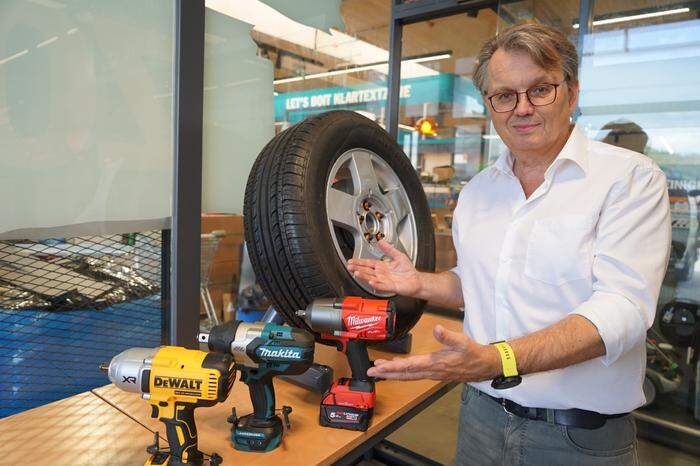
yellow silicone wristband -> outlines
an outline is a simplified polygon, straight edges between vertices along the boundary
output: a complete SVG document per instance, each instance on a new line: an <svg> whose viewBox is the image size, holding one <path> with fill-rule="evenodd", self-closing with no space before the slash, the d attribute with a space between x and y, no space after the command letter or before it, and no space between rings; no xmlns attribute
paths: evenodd
<svg viewBox="0 0 700 466"><path fill-rule="evenodd" d="M503 375L506 377L510 377L517 376L518 374L517 366L516 362L515 355L510 345L506 342L499 342L493 344L499 352L501 357L502 364L503 370Z"/></svg>

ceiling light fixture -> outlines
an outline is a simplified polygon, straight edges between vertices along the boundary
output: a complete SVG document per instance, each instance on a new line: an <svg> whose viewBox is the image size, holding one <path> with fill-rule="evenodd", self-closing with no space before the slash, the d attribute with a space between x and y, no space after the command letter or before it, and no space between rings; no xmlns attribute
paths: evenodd
<svg viewBox="0 0 700 466"><path fill-rule="evenodd" d="M595 20L591 23L595 26L618 23L622 22L633 21L675 14L686 13L690 11L690 9L686 7L674 9L634 15L624 16L599 20ZM579 29L579 23L575 23L572 28Z"/></svg>
<svg viewBox="0 0 700 466"><path fill-rule="evenodd" d="M58 40L58 36L54 36L36 45L36 48L41 48L54 42Z"/></svg>
<svg viewBox="0 0 700 466"><path fill-rule="evenodd" d="M4 65L6 63L29 53L29 50L25 49L8 57L4 59L0 60L0 65Z"/></svg>
<svg viewBox="0 0 700 466"><path fill-rule="evenodd" d="M273 81L273 84L282 84L312 79L335 76L345 74L371 70L381 66L386 66L389 62L378 62L380 63L375 63L348 68L300 76L278 79ZM402 64L415 63L420 63L430 61L434 61L446 59L451 57L451 53L447 52L437 54L406 59L401 61Z"/></svg>

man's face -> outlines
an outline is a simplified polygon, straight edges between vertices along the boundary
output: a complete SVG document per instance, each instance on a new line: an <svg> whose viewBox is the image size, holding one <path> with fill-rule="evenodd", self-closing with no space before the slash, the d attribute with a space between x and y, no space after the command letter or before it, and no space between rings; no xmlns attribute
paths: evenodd
<svg viewBox="0 0 700 466"><path fill-rule="evenodd" d="M499 48L492 56L488 65L487 93L484 97L485 104L488 109L496 130L504 142L513 153L540 153L544 155L569 137L569 118L577 103L578 82L564 84L562 71L548 71L536 65L527 53L519 51L506 51ZM524 94L520 94L518 103L515 109L509 112L501 113L495 112L488 101L489 96L507 91L523 92L532 87L543 83L560 84L556 90L556 100L551 104L543 106L533 106Z"/></svg>

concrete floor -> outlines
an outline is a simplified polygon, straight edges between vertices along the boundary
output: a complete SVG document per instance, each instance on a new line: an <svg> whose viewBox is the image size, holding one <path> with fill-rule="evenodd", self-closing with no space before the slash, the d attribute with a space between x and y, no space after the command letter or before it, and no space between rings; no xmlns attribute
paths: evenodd
<svg viewBox="0 0 700 466"><path fill-rule="evenodd" d="M391 441L403 446L442 464L453 464L455 457L455 450L461 386L460 385L441 398L394 433L387 438ZM640 462L640 466L700 466L700 458L640 439L638 449ZM379 463L367 461L366 465Z"/></svg>

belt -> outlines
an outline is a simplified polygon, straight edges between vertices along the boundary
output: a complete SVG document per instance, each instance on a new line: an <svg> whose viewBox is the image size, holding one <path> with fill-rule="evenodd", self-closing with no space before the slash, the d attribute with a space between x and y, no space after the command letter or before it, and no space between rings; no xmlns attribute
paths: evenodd
<svg viewBox="0 0 700 466"><path fill-rule="evenodd" d="M545 421L564 426L587 429L596 429L604 426L608 419L623 417L630 413L624 413L609 415L587 410L577 409L560 409L532 408L526 407L507 399L494 397L484 392L479 391L479 395L484 395L501 405L505 412L520 417L532 420L538 420Z"/></svg>

